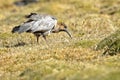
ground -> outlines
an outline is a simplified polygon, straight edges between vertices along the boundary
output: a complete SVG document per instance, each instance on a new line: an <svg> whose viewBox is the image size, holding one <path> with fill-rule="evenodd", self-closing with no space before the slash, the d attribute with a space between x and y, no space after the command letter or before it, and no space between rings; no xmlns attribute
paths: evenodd
<svg viewBox="0 0 120 80"><path fill-rule="evenodd" d="M0 3L0 79L3 80L119 80L120 76L120 62L119 64L120 58L120 54L119 54L112 56L106 55L108 56L101 56L104 51L102 50L95 50L96 45L103 39L118 30L120 26L120 14L119 7L120 1L118 0L41 0L37 3L30 4L25 6L18 6L14 5L14 0L1 0ZM62 33L52 34L47 37L47 41L46 43L42 37L41 36L39 43L40 44L37 44L35 36L32 34L26 33L20 34L14 33L16 34L12 34L11 31L13 27L22 23L26 21L27 20L23 17L26 15L30 13L35 12L41 14L49 14L54 16L58 18L58 22L63 22L68 25L68 28L71 33L73 37L72 40L66 33ZM111 11L112 8L116 8L112 10Z"/></svg>

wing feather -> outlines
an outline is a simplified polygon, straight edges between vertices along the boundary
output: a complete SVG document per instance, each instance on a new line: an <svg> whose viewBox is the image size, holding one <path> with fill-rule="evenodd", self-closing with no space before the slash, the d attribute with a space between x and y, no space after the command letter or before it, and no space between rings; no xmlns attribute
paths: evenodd
<svg viewBox="0 0 120 80"><path fill-rule="evenodd" d="M20 25L20 27L18 33L20 33L25 32L31 28L34 22L35 21L30 21L32 22L26 22Z"/></svg>
<svg viewBox="0 0 120 80"><path fill-rule="evenodd" d="M57 21L52 19L50 16L47 16L43 18L39 20L38 20L35 22L34 23L31 28L32 32L41 31L46 31L50 30L56 25Z"/></svg>
<svg viewBox="0 0 120 80"><path fill-rule="evenodd" d="M29 21L29 20L21 25L20 26L18 33L27 32L29 29L31 32L42 31L51 31L49 30L53 29L53 27L57 24L57 20L55 18L54 20L52 16L42 16L41 14L40 19ZM30 18L30 20L31 20L31 19Z"/></svg>

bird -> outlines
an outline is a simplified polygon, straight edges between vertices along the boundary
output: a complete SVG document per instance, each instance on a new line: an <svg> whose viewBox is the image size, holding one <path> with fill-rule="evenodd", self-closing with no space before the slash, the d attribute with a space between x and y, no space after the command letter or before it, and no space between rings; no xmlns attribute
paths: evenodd
<svg viewBox="0 0 120 80"><path fill-rule="evenodd" d="M54 33L65 32L69 35L70 38L72 38L72 36L68 30L68 28L66 24L62 22L58 23L57 20L57 18L53 16L44 14L30 13L29 15L25 15L26 19L27 18L29 19L25 22L23 22L23 23L19 25L14 27L11 32L14 33L20 33L18 34L25 32L29 33L33 33L36 37L37 41L38 44L39 42L39 37L42 36L45 40L46 42L46 36L50 34L50 33ZM61 25L59 27L55 27L58 25Z"/></svg>

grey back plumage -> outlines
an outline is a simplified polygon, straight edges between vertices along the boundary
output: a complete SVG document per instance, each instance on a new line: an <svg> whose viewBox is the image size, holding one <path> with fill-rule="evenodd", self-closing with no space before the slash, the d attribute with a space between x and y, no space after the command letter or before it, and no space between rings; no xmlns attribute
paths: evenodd
<svg viewBox="0 0 120 80"><path fill-rule="evenodd" d="M32 15L28 17L30 19L28 21L20 25L20 26L17 32L20 33L29 31L33 33L39 31L44 31L42 32L51 31L54 27L55 25L56 27L57 21L53 16L47 15L42 15L34 14L36 15Z"/></svg>

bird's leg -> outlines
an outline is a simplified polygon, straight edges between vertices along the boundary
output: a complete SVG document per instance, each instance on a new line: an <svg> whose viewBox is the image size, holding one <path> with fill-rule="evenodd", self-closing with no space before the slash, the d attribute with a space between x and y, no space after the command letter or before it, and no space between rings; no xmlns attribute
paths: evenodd
<svg viewBox="0 0 120 80"><path fill-rule="evenodd" d="M38 44L39 42L39 37L41 36L37 35L36 34L37 42Z"/></svg>
<svg viewBox="0 0 120 80"><path fill-rule="evenodd" d="M38 33L34 33L35 37L36 35L37 43L39 43L39 37L42 35Z"/></svg>
<svg viewBox="0 0 120 80"><path fill-rule="evenodd" d="M47 45L46 47L48 48L49 46L48 42L46 38L46 35L42 35L42 36L44 39Z"/></svg>
<svg viewBox="0 0 120 80"><path fill-rule="evenodd" d="M47 42L46 36L44 35L42 35L45 41Z"/></svg>

